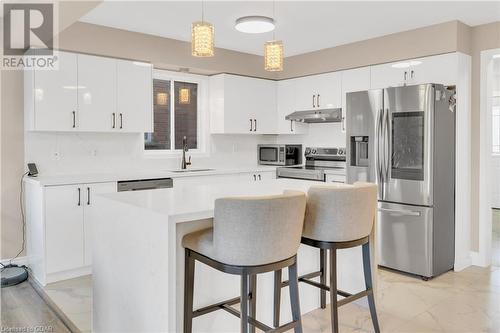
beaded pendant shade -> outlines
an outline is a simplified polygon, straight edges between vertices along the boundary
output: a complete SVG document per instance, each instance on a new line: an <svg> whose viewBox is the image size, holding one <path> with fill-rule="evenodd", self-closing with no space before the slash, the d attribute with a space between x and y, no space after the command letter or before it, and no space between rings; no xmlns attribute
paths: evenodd
<svg viewBox="0 0 500 333"><path fill-rule="evenodd" d="M264 47L264 51L265 71L282 71L283 69L284 56L283 47L283 41L272 40L274 41L269 41L265 43Z"/></svg>
<svg viewBox="0 0 500 333"><path fill-rule="evenodd" d="M200 21L192 23L192 55L196 57L210 57L214 56L214 28L212 24L207 22Z"/></svg>

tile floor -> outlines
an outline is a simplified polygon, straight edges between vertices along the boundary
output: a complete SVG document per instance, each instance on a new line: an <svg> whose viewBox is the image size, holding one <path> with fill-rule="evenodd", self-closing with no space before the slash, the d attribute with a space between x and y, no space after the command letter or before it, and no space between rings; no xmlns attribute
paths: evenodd
<svg viewBox="0 0 500 333"><path fill-rule="evenodd" d="M378 313L382 332L414 333L451 332L477 333L481 332L500 333L500 267L481 268L477 267L470 267L460 272L450 272L426 282L419 279L380 269L378 270L379 288L377 298ZM89 331L91 327L91 283L90 276L51 284L45 290L54 301L83 332ZM339 309L340 329L341 333L356 332L373 332L370 316L365 304L361 301L360 304L349 304ZM330 332L330 314L328 308L324 310L316 310L303 316L303 328L305 333L323 333Z"/></svg>

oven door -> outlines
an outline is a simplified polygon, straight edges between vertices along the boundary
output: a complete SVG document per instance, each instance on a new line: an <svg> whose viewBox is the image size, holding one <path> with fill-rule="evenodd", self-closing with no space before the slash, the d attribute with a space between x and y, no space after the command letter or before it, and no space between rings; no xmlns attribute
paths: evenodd
<svg viewBox="0 0 500 333"><path fill-rule="evenodd" d="M284 147L279 145L273 146L267 145L258 146L258 160L259 164L270 165L284 165L284 158L282 158L284 154Z"/></svg>

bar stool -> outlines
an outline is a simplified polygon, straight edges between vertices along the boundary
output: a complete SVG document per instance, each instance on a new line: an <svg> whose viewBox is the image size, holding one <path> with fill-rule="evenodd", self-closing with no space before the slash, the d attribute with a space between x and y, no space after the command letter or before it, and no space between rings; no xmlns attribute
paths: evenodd
<svg viewBox="0 0 500 333"><path fill-rule="evenodd" d="M216 199L213 226L214 227L188 234L183 237L182 244L185 249L184 322L183 333L191 333L193 318L222 309L240 318L241 333L255 332L256 327L263 331L283 332L293 328L296 333L302 332L297 273L296 256L302 233L306 203L305 193L294 191L285 191L283 195L252 197L237 197ZM256 275L281 269L287 267L289 271L292 315L293 320L276 330L260 322L255 318L256 310ZM223 272L241 276L241 296L204 307L193 311L193 297L195 266L196 260ZM230 306L240 303L240 312Z"/></svg>
<svg viewBox="0 0 500 333"><path fill-rule="evenodd" d="M353 185L325 186L311 187L308 192L306 213L301 243L320 249L320 270L299 277L299 282L303 282L321 289L320 294L321 309L326 307L326 291L330 291L331 315L332 332L339 333L338 314L338 307L366 296L368 300L371 317L375 332L380 332L377 316L373 291L372 276L370 261L370 247L369 236L371 232L376 214L377 204L377 185L369 183L357 183ZM357 246L362 246L363 265L366 290L353 294L337 289L337 278L336 255L338 249L352 248ZM281 281L281 270L276 270L275 275L274 316L272 321L276 328L279 324L281 288L289 284ZM326 251L330 251L330 285L326 286L326 268L327 264ZM320 276L320 283L310 280ZM345 297L337 301L337 295Z"/></svg>

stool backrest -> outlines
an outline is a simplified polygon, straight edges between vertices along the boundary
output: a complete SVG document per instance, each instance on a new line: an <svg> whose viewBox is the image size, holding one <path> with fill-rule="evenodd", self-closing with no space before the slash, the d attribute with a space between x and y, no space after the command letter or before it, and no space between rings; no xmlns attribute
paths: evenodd
<svg viewBox="0 0 500 333"><path fill-rule="evenodd" d="M306 193L295 191L286 191L282 195L251 197L240 197L220 198L215 201L213 243L217 258L227 264L246 266L259 265L272 263L287 259L295 255L300 244L303 226L306 202Z"/></svg>
<svg viewBox="0 0 500 333"><path fill-rule="evenodd" d="M303 236L307 238L321 241L334 242L342 242L360 239L369 235L372 229L377 209L377 185L372 183L356 183L352 185L326 186L319 186L311 187L308 192L307 204Z"/></svg>

